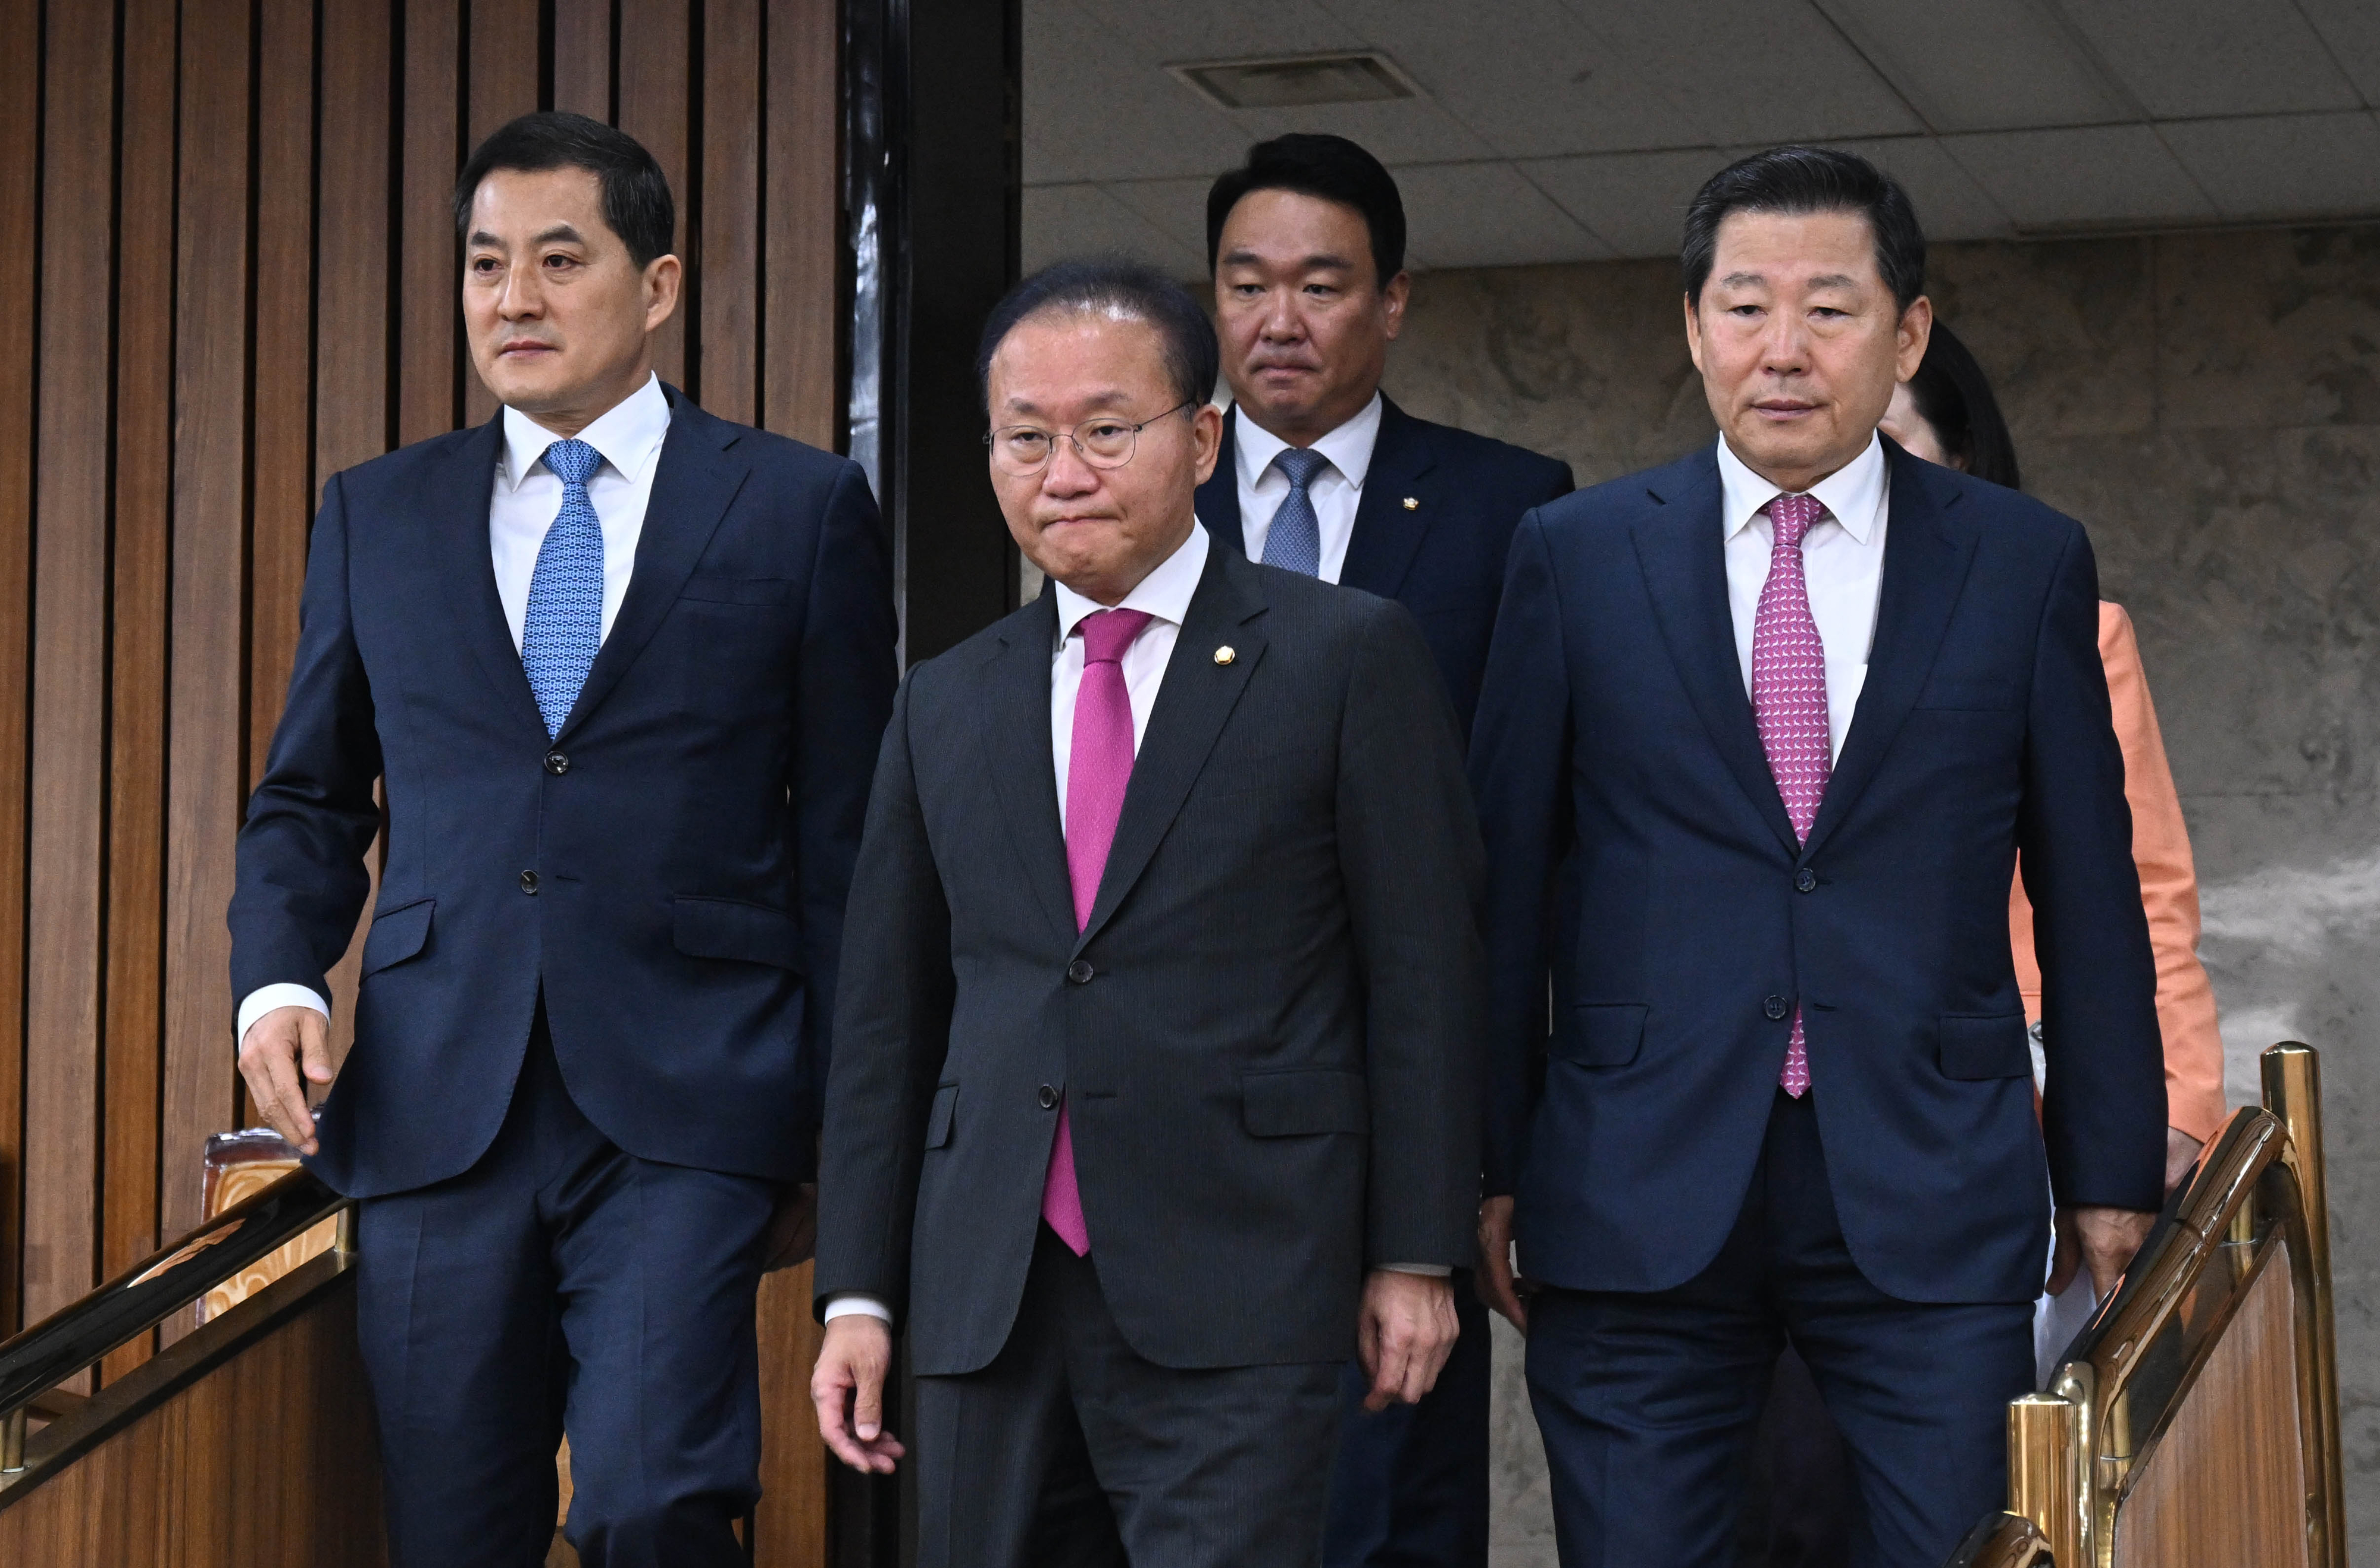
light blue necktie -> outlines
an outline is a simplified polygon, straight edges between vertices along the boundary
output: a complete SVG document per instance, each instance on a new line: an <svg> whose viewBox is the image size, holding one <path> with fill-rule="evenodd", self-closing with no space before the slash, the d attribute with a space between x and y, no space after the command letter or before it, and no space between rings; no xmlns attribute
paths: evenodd
<svg viewBox="0 0 2380 1568"><path fill-rule="evenodd" d="M522 660L539 710L551 738L557 737L582 689L601 643L604 576L604 547L600 523L585 487L603 460L593 446L567 438L549 444L541 459L564 483L563 505L540 545L530 581L522 637Z"/></svg>
<svg viewBox="0 0 2380 1568"><path fill-rule="evenodd" d="M1330 462L1318 452L1293 447L1282 450L1272 462L1290 479L1290 490L1276 511L1268 530L1262 559L1263 563L1311 576L1318 576L1320 561L1319 522L1308 492L1309 484Z"/></svg>

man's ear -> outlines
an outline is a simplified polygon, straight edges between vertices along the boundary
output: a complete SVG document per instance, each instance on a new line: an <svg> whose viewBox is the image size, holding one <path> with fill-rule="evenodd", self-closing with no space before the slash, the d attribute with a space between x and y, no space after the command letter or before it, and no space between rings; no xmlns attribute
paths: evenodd
<svg viewBox="0 0 2380 1568"><path fill-rule="evenodd" d="M679 302L683 282L683 263L674 254L656 258L644 268L642 279L646 306L645 330L649 334L658 330L673 317Z"/></svg>
<svg viewBox="0 0 2380 1568"><path fill-rule="evenodd" d="M1684 322L1691 361L1699 374L1705 372L1703 360L1697 302L1693 295L1682 296Z"/></svg>
<svg viewBox="0 0 2380 1568"><path fill-rule="evenodd" d="M1919 296L1900 315L1896 330L1896 380L1904 383L1914 376L1925 356L1933 320L1933 309L1929 296Z"/></svg>
<svg viewBox="0 0 2380 1568"><path fill-rule="evenodd" d="M1383 310L1386 318L1386 337L1392 342L1399 335L1410 296L1411 280L1409 272L1401 271L1381 290Z"/></svg>

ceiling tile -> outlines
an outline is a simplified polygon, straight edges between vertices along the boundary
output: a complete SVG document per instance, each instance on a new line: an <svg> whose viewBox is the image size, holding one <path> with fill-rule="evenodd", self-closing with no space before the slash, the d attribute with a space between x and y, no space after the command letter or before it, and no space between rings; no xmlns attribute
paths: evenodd
<svg viewBox="0 0 2380 1568"><path fill-rule="evenodd" d="M2347 113L2173 123L2160 128L2169 148L2228 217L2242 219L2304 216L2362 217L2380 215L2380 126L2367 111Z"/></svg>
<svg viewBox="0 0 2380 1568"><path fill-rule="evenodd" d="M2216 215L2214 208L2148 126L1986 133L1944 138L1941 145L2020 228L2110 226L2163 221L2202 221Z"/></svg>
<svg viewBox="0 0 2380 1568"><path fill-rule="evenodd" d="M1210 177L1184 179L1116 182L1103 188L1180 246L1198 255L1202 275L1206 271L1205 199L1213 182Z"/></svg>
<svg viewBox="0 0 2380 1568"><path fill-rule="evenodd" d="M1183 246L1098 186L1077 184L1025 187L1021 199L1022 264L1028 272L1064 257L1099 253L1123 254L1160 266L1172 275L1186 278L1203 275L1205 268L1196 247Z"/></svg>
<svg viewBox="0 0 2380 1568"><path fill-rule="evenodd" d="M1548 193L1563 210L1610 246L1615 254L1625 257L1673 256L1679 249L1686 208L1706 179L1741 154L1742 150L1710 150L1624 153L1525 162L1519 166L1531 182Z"/></svg>
<svg viewBox="0 0 2380 1568"><path fill-rule="evenodd" d="M1435 269L1607 259L1615 254L1609 246L1585 229L1508 163L1404 167L1395 171L1407 212L1409 250L1414 267Z"/></svg>
<svg viewBox="0 0 2380 1568"><path fill-rule="evenodd" d="M1938 132L2105 123L2137 118L2122 93L2059 26L2025 0L1816 0L1863 54Z"/></svg>
<svg viewBox="0 0 2380 1568"><path fill-rule="evenodd" d="M2297 0L2298 6L2353 83L2367 105L2380 107L2380 6L2368 0Z"/></svg>
<svg viewBox="0 0 2380 1568"><path fill-rule="evenodd" d="M2092 0L2065 6L2065 15L2153 118L2165 118L2296 112L2360 106L2360 99L2293 0Z"/></svg>
<svg viewBox="0 0 2380 1568"><path fill-rule="evenodd" d="M1888 83L1865 62L1828 19L1804 0L1566 0L1570 7L1603 42L1620 55L1627 70L1662 94L1696 123L1706 141L1729 145L1908 134L1924 128Z"/></svg>
<svg viewBox="0 0 2380 1568"><path fill-rule="evenodd" d="M1292 132L1324 132L1343 136L1361 144L1385 163L1473 160L1494 156L1495 149L1432 99L1422 97L1405 100L1324 105L1290 110L1247 110L1232 112L1227 116L1238 134L1231 159L1208 172L1213 173L1238 162L1250 143Z"/></svg>
<svg viewBox="0 0 2380 1568"><path fill-rule="evenodd" d="M1225 115L1120 42L1114 30L1062 0L1037 0L1026 18L1023 66L1023 175L1027 185L1052 185L1090 180L1208 174L1228 166L1245 151L1245 139Z"/></svg>
<svg viewBox="0 0 2380 1568"><path fill-rule="evenodd" d="M2012 237L2012 230L2007 216L1970 175L1944 151L1938 139L1912 137L1828 143L1866 158L1898 181L1908 194L1929 241Z"/></svg>
<svg viewBox="0 0 2380 1568"><path fill-rule="evenodd" d="M1106 32L1136 60L1148 66L1361 48L1368 42L1316 0L1200 0L1195 5L1133 0L1024 0L1024 39L1028 52L1044 42L1060 59L1071 54L1087 27Z"/></svg>

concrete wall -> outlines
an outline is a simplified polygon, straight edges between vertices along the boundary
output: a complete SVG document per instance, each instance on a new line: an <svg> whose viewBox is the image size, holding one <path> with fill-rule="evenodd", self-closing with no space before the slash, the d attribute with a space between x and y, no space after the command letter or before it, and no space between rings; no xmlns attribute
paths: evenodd
<svg viewBox="0 0 2380 1568"><path fill-rule="evenodd" d="M2206 935L2203 947L2222 1008L2234 1102L2256 1099L2254 1052L2281 1037L2301 1038L2323 1049L2351 1542L2356 1559L2380 1564L2380 228L2332 228L2035 244L1941 246L1933 257L1933 298L1997 380L2031 490L2090 525L2107 594L2133 617L2199 858ZM1587 484L1667 460L1713 434L1700 387L1683 351L1675 267L1663 261L1438 272L1418 279L1409 331L1391 361L1390 390L1410 410L1562 455ZM1518 1374L1517 1339L1500 1334L1496 1565L1510 1568L1554 1562L1541 1464Z"/></svg>

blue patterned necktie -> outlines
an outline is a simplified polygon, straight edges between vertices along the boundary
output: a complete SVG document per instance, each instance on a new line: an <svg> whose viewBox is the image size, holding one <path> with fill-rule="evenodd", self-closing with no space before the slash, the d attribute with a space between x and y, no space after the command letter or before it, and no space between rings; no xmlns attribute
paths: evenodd
<svg viewBox="0 0 2380 1568"><path fill-rule="evenodd" d="M1318 451L1284 448L1272 462L1290 479L1290 490L1276 511L1269 528L1262 555L1262 562L1309 576L1318 576L1320 561L1319 522L1307 489L1310 483L1330 462Z"/></svg>
<svg viewBox="0 0 2380 1568"><path fill-rule="evenodd" d="M600 523L585 487L603 459L593 446L567 438L549 444L541 459L564 483L561 509L541 543L530 580L522 639L522 661L539 710L551 738L557 737L582 689L601 642L604 575L604 547Z"/></svg>

